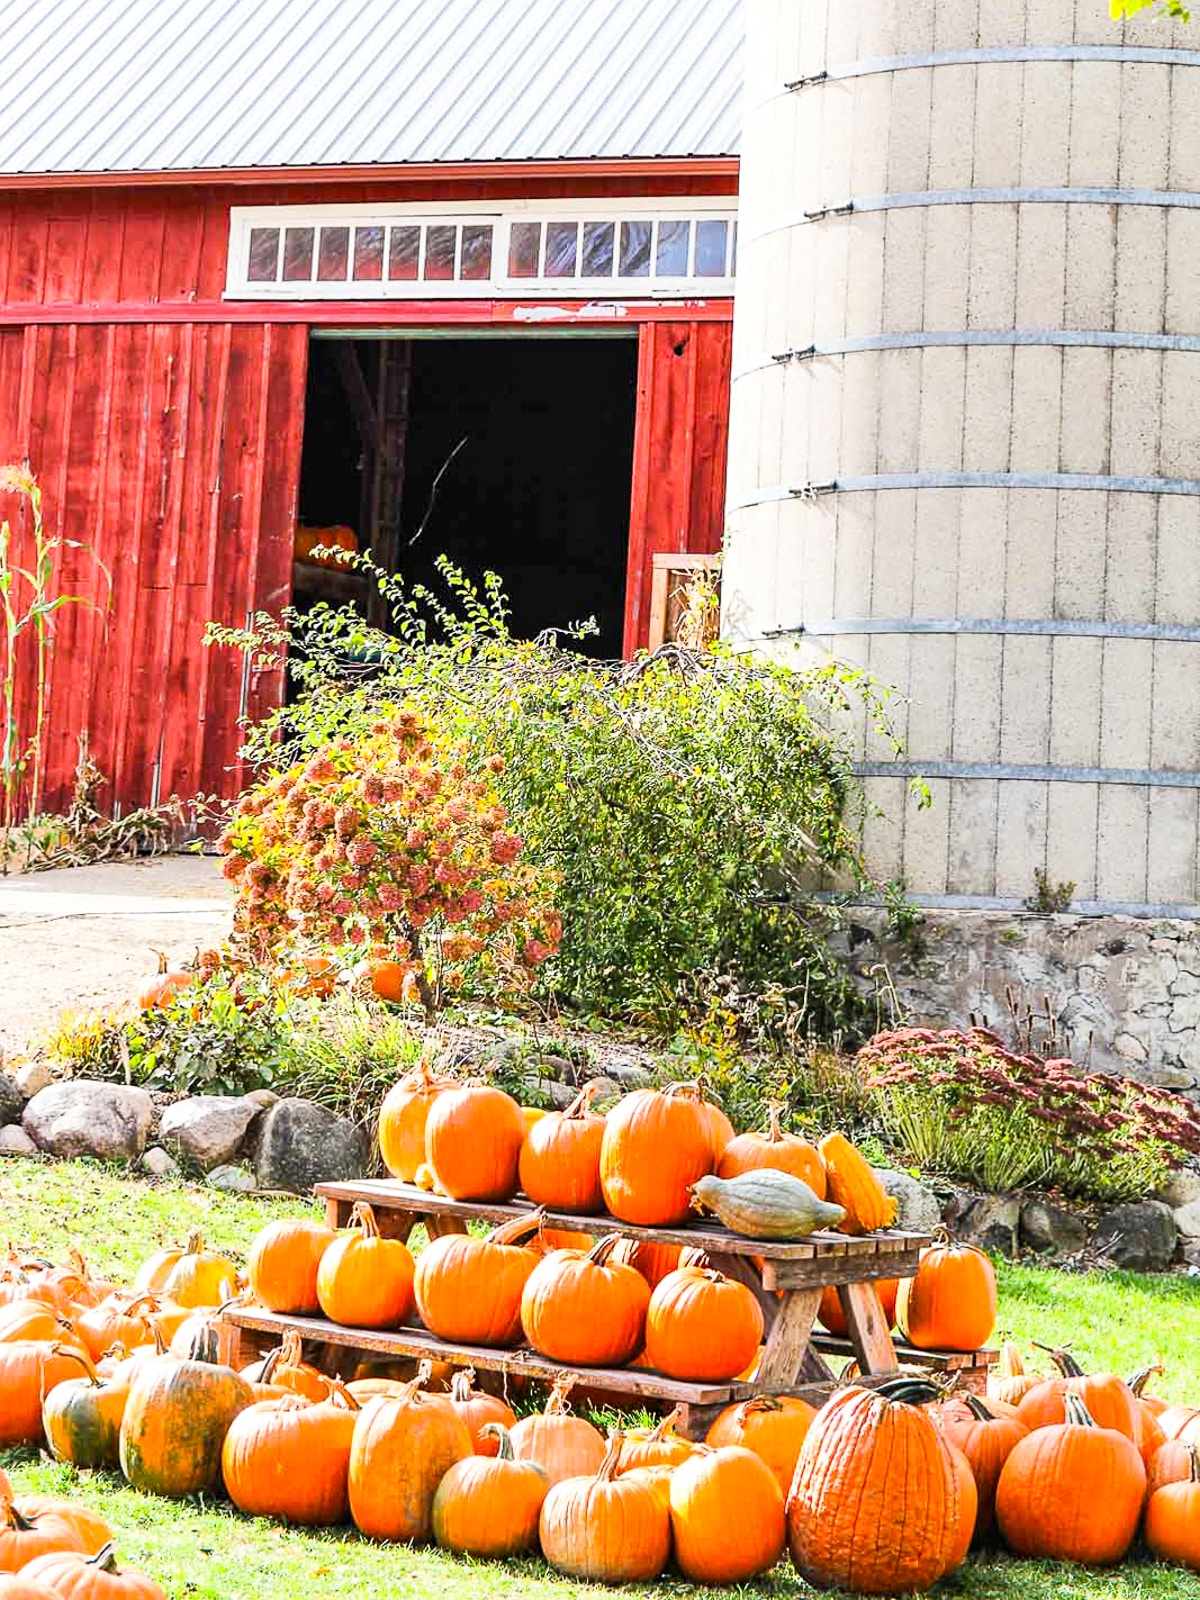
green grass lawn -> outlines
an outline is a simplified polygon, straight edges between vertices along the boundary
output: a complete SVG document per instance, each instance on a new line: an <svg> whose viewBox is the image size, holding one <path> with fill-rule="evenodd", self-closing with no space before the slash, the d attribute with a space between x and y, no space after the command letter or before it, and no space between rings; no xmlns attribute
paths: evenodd
<svg viewBox="0 0 1200 1600"><path fill-rule="evenodd" d="M21 1490L70 1494L96 1507L117 1527L124 1556L156 1576L174 1600L389 1600L435 1595L445 1600L532 1600L586 1591L552 1575L540 1560L477 1565L432 1551L372 1545L343 1530L323 1536L239 1517L220 1500L177 1504L139 1495L108 1474L75 1474L25 1450L0 1457ZM183 1186L152 1186L91 1165L21 1162L0 1166L5 1235L17 1245L57 1259L77 1242L98 1271L128 1276L152 1249L199 1228L218 1249L241 1257L258 1226L273 1216L314 1211L301 1202L247 1200ZM1200 1285L1183 1278L1152 1278L1126 1274L1080 1277L1000 1265L1001 1334L1021 1343L1070 1344L1083 1365L1127 1371L1161 1358L1169 1369L1156 1391L1177 1400L1200 1396ZM1195 1600L1200 1593L1200 1577L1133 1560L1112 1574L998 1559L975 1559L943 1587L943 1594L976 1600ZM813 1595L785 1564L746 1592L781 1597ZM682 1596L688 1586L671 1582L645 1591Z"/></svg>

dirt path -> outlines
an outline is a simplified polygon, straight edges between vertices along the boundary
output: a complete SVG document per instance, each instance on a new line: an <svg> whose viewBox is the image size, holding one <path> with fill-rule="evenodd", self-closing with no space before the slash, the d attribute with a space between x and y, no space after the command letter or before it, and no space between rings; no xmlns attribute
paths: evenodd
<svg viewBox="0 0 1200 1600"><path fill-rule="evenodd" d="M174 856L121 864L109 864L0 878L0 1053L21 1051L62 1010L92 1011L118 1005L156 965L155 950L164 950L172 961L192 956L197 947L217 942L227 933L231 894L212 857Z"/></svg>

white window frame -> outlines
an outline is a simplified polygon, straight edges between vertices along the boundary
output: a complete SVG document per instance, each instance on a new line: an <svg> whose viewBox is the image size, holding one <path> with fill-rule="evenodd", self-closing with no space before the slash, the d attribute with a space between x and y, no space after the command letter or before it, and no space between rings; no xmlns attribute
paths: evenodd
<svg viewBox="0 0 1200 1600"><path fill-rule="evenodd" d="M232 207L225 299L281 301L353 301L498 299L513 300L666 300L729 297L733 292L737 211L736 198L726 196L669 197L598 201L560 200L449 201L436 204L363 204ZM727 225L725 276L618 276L619 250L615 250L612 277L534 278L508 276L510 230L517 223L574 221L578 223L642 221L725 221ZM353 270L355 226L385 226L418 223L426 225L479 223L492 226L492 270L489 278L472 280L388 280L386 251L381 280L318 281L316 277L320 227L350 227L348 274ZM311 277L305 281L251 281L248 276L251 229L278 228L281 235L278 272L282 272L283 230L300 227L316 229ZM689 269L695 264L696 228L692 226L689 242ZM651 240L652 264L657 249L657 226ZM461 231L456 246L456 258L461 252ZM540 252L545 255L545 231Z"/></svg>

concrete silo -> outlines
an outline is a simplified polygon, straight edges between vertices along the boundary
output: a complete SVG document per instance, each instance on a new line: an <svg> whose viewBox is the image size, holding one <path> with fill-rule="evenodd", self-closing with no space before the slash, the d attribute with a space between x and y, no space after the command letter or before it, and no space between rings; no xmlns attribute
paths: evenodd
<svg viewBox="0 0 1200 1600"><path fill-rule="evenodd" d="M929 776L935 805L918 812L882 747L864 730L860 755L880 817L867 828L872 866L933 906L1016 907L1033 890L1035 868L1076 884L1075 910L1136 917L1195 917L1200 776L1200 25L1110 22L1106 0L752 0L741 202L725 590L725 631L800 656L829 651L864 665L910 698L896 718L913 769Z"/></svg>

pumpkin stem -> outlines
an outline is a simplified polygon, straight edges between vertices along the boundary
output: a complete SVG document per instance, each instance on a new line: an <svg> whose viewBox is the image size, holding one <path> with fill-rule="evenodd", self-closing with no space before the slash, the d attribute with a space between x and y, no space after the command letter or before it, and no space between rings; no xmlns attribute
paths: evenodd
<svg viewBox="0 0 1200 1600"><path fill-rule="evenodd" d="M504 1461L511 1461L515 1459L511 1436L509 1429L501 1423L492 1421L485 1424L479 1431L479 1437L494 1437L499 1441L497 1459Z"/></svg>
<svg viewBox="0 0 1200 1600"><path fill-rule="evenodd" d="M380 1237L378 1225L374 1211L370 1204L361 1201L354 1204L351 1215L350 1222L351 1227L358 1226L361 1230L364 1239L376 1239Z"/></svg>
<svg viewBox="0 0 1200 1600"><path fill-rule="evenodd" d="M263 1385L268 1385L272 1383L274 1374L283 1357L283 1347L281 1345L274 1348L260 1361L258 1376L253 1381Z"/></svg>
<svg viewBox="0 0 1200 1600"><path fill-rule="evenodd" d="M432 1361L428 1358L424 1358L420 1362L416 1376L405 1385L401 1394L398 1398L401 1403L418 1402L422 1399L420 1392L423 1387L431 1378L433 1369Z"/></svg>
<svg viewBox="0 0 1200 1600"><path fill-rule="evenodd" d="M59 1343L55 1343L52 1347L52 1353L64 1356L77 1362L83 1367L90 1383L98 1389L104 1386L89 1353L84 1348Z"/></svg>
<svg viewBox="0 0 1200 1600"><path fill-rule="evenodd" d="M1067 1423L1079 1426L1093 1427L1097 1426L1082 1398L1076 1394L1069 1392L1063 1396Z"/></svg>
<svg viewBox="0 0 1200 1600"><path fill-rule="evenodd" d="M936 1245L945 1248L952 1247L954 1240L949 1230L943 1225L939 1225L932 1230L932 1237Z"/></svg>
<svg viewBox="0 0 1200 1600"><path fill-rule="evenodd" d="M95 1555L88 1559L86 1564L110 1575L118 1576L120 1572L116 1560L115 1543L109 1542L100 1549Z"/></svg>
<svg viewBox="0 0 1200 1600"><path fill-rule="evenodd" d="M324 1378L329 1400L353 1412L361 1411L361 1405L355 1396L344 1383L337 1379Z"/></svg>
<svg viewBox="0 0 1200 1600"><path fill-rule="evenodd" d="M967 1392L959 1396L977 1421L984 1422L994 1422L1000 1419L992 1412L980 1397L972 1393Z"/></svg>
<svg viewBox="0 0 1200 1600"><path fill-rule="evenodd" d="M1128 1381L1128 1386L1136 1397L1142 1398L1146 1387L1151 1377L1156 1376L1164 1376L1166 1369L1160 1362L1138 1370Z"/></svg>
<svg viewBox="0 0 1200 1600"><path fill-rule="evenodd" d="M475 1370L472 1366L467 1366L456 1372L451 1381L451 1397L453 1401L460 1403L469 1402L476 1375Z"/></svg>
<svg viewBox="0 0 1200 1600"><path fill-rule="evenodd" d="M35 1526L36 1519L28 1517L20 1512L13 1501L7 1499L3 1506L3 1512L9 1528L17 1531L26 1532L32 1530Z"/></svg>
<svg viewBox="0 0 1200 1600"><path fill-rule="evenodd" d="M608 1442L605 1456L596 1475L596 1482L601 1483L610 1482L616 1475L625 1440L625 1434L619 1430L611 1430L608 1435Z"/></svg>
<svg viewBox="0 0 1200 1600"><path fill-rule="evenodd" d="M769 1100L768 1105L768 1125L764 1135L769 1143L775 1144L783 1142L784 1136L781 1124L781 1116L783 1108L783 1103L777 1100Z"/></svg>
<svg viewBox="0 0 1200 1600"><path fill-rule="evenodd" d="M592 1265L599 1266L604 1264L622 1238L620 1234L610 1234L601 1238L588 1253L586 1258Z"/></svg>
<svg viewBox="0 0 1200 1600"><path fill-rule="evenodd" d="M543 1415L550 1416L562 1414L569 1412L568 1396L575 1383L574 1375L563 1375L553 1381L550 1395L543 1408Z"/></svg>
<svg viewBox="0 0 1200 1600"><path fill-rule="evenodd" d="M1007 1342L1002 1346L1000 1362L1000 1375L1004 1377L1016 1377L1025 1375L1024 1363L1019 1348L1013 1343Z"/></svg>
<svg viewBox="0 0 1200 1600"><path fill-rule="evenodd" d="M911 1377L900 1377L876 1388L875 1394L893 1403L905 1403L918 1406L943 1399L942 1391L929 1380Z"/></svg>
<svg viewBox="0 0 1200 1600"><path fill-rule="evenodd" d="M703 1099L702 1084L698 1081L692 1082L678 1082L667 1085L661 1092L667 1097L690 1098L699 1101Z"/></svg>
<svg viewBox="0 0 1200 1600"><path fill-rule="evenodd" d="M493 1230L486 1241L490 1244L511 1245L522 1245L527 1240L542 1231L545 1221L545 1209L540 1207L537 1211L514 1219Z"/></svg>
<svg viewBox="0 0 1200 1600"><path fill-rule="evenodd" d="M576 1120L581 1119L589 1113L592 1102L598 1093L599 1085L598 1080L592 1080L583 1087L575 1098L561 1114L563 1120Z"/></svg>
<svg viewBox="0 0 1200 1600"><path fill-rule="evenodd" d="M182 1255L186 1256L201 1255L204 1251L204 1238L200 1232L193 1232L188 1235Z"/></svg>
<svg viewBox="0 0 1200 1600"><path fill-rule="evenodd" d="M1047 1353L1063 1378L1076 1378L1085 1376L1084 1371L1071 1353L1065 1349L1055 1349L1035 1343L1035 1348Z"/></svg>
<svg viewBox="0 0 1200 1600"><path fill-rule="evenodd" d="M152 948L152 953L158 957L157 975L162 976L168 972L169 968L166 952Z"/></svg>
<svg viewBox="0 0 1200 1600"><path fill-rule="evenodd" d="M682 1413L682 1407L676 1406L672 1411L663 1416L647 1436L647 1442L659 1443L663 1441L669 1431L673 1430Z"/></svg>
<svg viewBox="0 0 1200 1600"><path fill-rule="evenodd" d="M1190 1444L1187 1447L1189 1462L1189 1481L1193 1483L1200 1482L1200 1454L1194 1445Z"/></svg>

